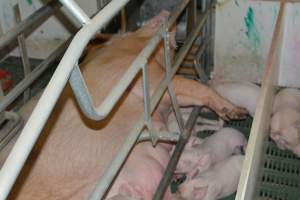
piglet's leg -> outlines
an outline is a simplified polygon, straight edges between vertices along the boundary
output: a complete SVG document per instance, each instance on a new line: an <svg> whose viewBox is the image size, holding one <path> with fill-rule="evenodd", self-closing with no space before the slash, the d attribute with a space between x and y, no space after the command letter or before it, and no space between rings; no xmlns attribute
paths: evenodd
<svg viewBox="0 0 300 200"><path fill-rule="evenodd" d="M244 118L248 112L245 108L241 108L234 105L227 100L223 98L210 88L205 85L193 80L189 79L179 76L175 76L172 82L177 98L179 106L188 106L193 105L202 106L206 106L210 108L216 112L220 117L226 120L231 119L235 119ZM168 95L165 95L163 101L170 101Z"/></svg>

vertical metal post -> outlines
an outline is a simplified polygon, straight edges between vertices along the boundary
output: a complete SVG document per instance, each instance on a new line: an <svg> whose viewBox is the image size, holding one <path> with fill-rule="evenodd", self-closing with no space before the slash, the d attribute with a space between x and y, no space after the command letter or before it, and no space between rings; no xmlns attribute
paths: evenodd
<svg viewBox="0 0 300 200"><path fill-rule="evenodd" d="M2 24L0 22L0 39L2 37L3 33Z"/></svg>
<svg viewBox="0 0 300 200"><path fill-rule="evenodd" d="M213 7L210 12L209 20L210 24L209 33L210 38L211 38L209 46L209 69L208 71L209 73L213 71L214 61L214 55L215 37L215 14L216 10L214 5L216 0L210 0L210 5L213 6Z"/></svg>
<svg viewBox="0 0 300 200"><path fill-rule="evenodd" d="M144 119L146 127L148 130L150 134L153 146L154 145L156 145L158 138L157 134L154 132L152 124L151 114L150 95L149 86L148 67L147 61L145 61L145 63L142 67L143 80L143 84L144 102Z"/></svg>
<svg viewBox="0 0 300 200"><path fill-rule="evenodd" d="M208 37L210 38L205 38L205 41L202 42L202 44L197 52L196 51L194 62L194 66L199 77L202 82L206 84L208 83L208 78L205 72L203 64L201 67L200 60L202 57L203 59L203 53L205 50L205 49L209 48L210 40L212 38Z"/></svg>
<svg viewBox="0 0 300 200"><path fill-rule="evenodd" d="M31 71L31 65L29 60L27 51L25 38L23 33L21 33L17 38L20 52L23 66L24 78L26 78ZM21 18L19 6L17 3L13 8L14 12L16 25L21 22ZM30 88L29 88L24 91L24 99L23 97L24 103L30 98Z"/></svg>
<svg viewBox="0 0 300 200"><path fill-rule="evenodd" d="M121 33L125 33L126 31L126 22L127 24L126 15L126 7L123 7L121 10L121 21L120 19L121 24L121 28L120 29Z"/></svg>
<svg viewBox="0 0 300 200"><path fill-rule="evenodd" d="M183 133L184 127L184 122L182 116L180 112L179 105L178 105L174 89L172 85L171 68L171 63L170 46L169 41L168 24L167 26L168 21L166 20L165 20L163 25L164 27L163 35L164 47L164 59L166 71L166 76L168 91L169 95L171 99L172 104L175 114L176 119L179 127L180 133Z"/></svg>
<svg viewBox="0 0 300 200"><path fill-rule="evenodd" d="M207 18L203 27L202 26L201 35L201 40L202 42L205 41L205 40L207 36L206 28L207 26L207 19L209 18ZM201 56L200 60L201 66L204 70L205 72L206 70L205 71L206 63L206 49L204 49L204 51L202 55ZM201 13L202 13L206 12L207 8L207 0L202 0L201 3Z"/></svg>
<svg viewBox="0 0 300 200"><path fill-rule="evenodd" d="M102 2L104 1L102 0L97 0L97 10L101 10L103 6Z"/></svg>
<svg viewBox="0 0 300 200"><path fill-rule="evenodd" d="M160 182L154 195L153 200L159 200L164 199L165 192L170 183L171 180L177 164L186 144L189 139L191 135L192 130L197 120L200 111L200 107L194 107L185 126L184 132L180 135L178 143L177 143L174 151L171 158L170 159L164 175Z"/></svg>
<svg viewBox="0 0 300 200"><path fill-rule="evenodd" d="M5 118L5 111L1 111L3 112L0 112L0 125L4 122ZM4 94L1 82L0 83L0 103L4 98Z"/></svg>
<svg viewBox="0 0 300 200"><path fill-rule="evenodd" d="M60 3L56 1L51 1L42 7L37 10L32 14L25 19L15 27L8 31L3 34L0 38L0 49L2 49L5 47L17 38L17 36L24 32L28 32L29 30L34 29L37 27L47 19L57 10L61 7Z"/></svg>
<svg viewBox="0 0 300 200"><path fill-rule="evenodd" d="M190 33L193 29L196 23L197 15L197 0L191 0L188 6L187 13L188 13L187 16L187 32Z"/></svg>

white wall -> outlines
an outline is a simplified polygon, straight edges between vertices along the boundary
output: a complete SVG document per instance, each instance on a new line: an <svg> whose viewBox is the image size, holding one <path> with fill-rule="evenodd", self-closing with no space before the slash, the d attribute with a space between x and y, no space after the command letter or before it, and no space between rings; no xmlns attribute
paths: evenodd
<svg viewBox="0 0 300 200"><path fill-rule="evenodd" d="M66 26L73 24L67 20L63 20L67 24L63 24L61 19L56 16L50 18L34 32L28 37L26 41L28 45L28 51L30 57L41 58L45 58L54 49L64 40L70 36L70 32ZM11 29L11 28L15 26L14 18L13 7L18 2L21 12L22 20L29 16L35 11L45 4L45 1L37 0L0 0L0 19L1 29L4 33ZM97 5L96 0L76 0L82 9L90 16L97 11ZM67 15L70 16L64 7L61 11ZM79 25L73 17L73 23L79 28ZM18 54L17 50L12 53L14 54Z"/></svg>
<svg viewBox="0 0 300 200"><path fill-rule="evenodd" d="M274 28L279 8L279 3L275 2L244 0L224 0L218 2L216 21L215 66L214 77L228 80L247 80L260 83L262 75ZM300 29L300 4L288 4L285 19L285 31L281 64L280 69L280 85L289 86L300 87L300 79L298 78L300 74L300 67L298 63L300 63L300 37L299 33Z"/></svg>

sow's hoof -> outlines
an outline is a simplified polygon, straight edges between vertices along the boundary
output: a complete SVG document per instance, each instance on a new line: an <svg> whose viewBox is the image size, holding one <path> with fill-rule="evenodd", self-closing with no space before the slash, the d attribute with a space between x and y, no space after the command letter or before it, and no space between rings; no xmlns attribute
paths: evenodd
<svg viewBox="0 0 300 200"><path fill-rule="evenodd" d="M232 120L239 119L245 119L247 117L248 113L248 111L244 108L238 107L233 108L235 109L229 110L226 108L223 109L221 115L220 115L223 119L227 120L234 119Z"/></svg>

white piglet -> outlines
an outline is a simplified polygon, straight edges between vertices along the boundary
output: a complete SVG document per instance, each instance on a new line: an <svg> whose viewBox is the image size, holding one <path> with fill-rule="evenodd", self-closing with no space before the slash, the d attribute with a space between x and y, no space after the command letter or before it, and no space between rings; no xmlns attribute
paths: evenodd
<svg viewBox="0 0 300 200"><path fill-rule="evenodd" d="M271 138L276 142L277 146L281 149L287 149L292 151L300 158L300 90L291 88L287 88L281 90L276 96L274 101L271 122Z"/></svg>
<svg viewBox="0 0 300 200"><path fill-rule="evenodd" d="M194 178L183 183L179 188L179 194L183 199L190 200L216 200L230 195L234 193L237 189L241 171L244 158L244 156L240 155L235 155L214 165L211 169L198 175Z"/></svg>
<svg viewBox="0 0 300 200"><path fill-rule="evenodd" d="M232 128L223 128L212 135L202 140L195 137L192 137L183 152L179 160L177 167L176 172L181 173L187 173L187 179L192 179L196 174L207 170L216 163L226 159L234 154L241 154L245 149L247 144L247 140L243 134L237 130Z"/></svg>

